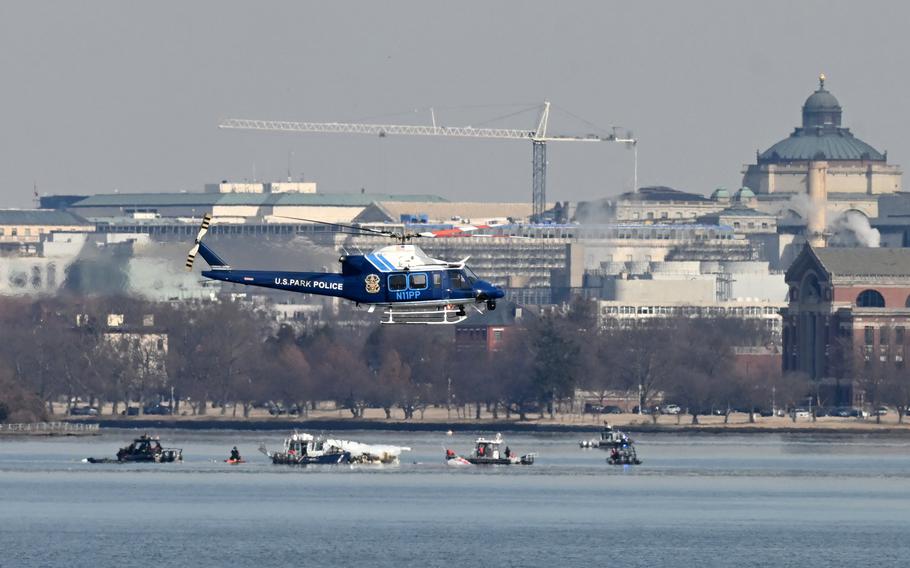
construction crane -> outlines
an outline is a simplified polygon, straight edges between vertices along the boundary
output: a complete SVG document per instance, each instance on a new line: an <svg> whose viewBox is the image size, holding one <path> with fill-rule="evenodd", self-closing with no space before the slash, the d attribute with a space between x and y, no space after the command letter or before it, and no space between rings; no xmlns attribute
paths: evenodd
<svg viewBox="0 0 910 568"><path fill-rule="evenodd" d="M432 125L402 125L329 122L325 123L238 119L227 119L219 122L219 128L267 131L356 134L369 134L384 137L390 135L439 136L452 137L531 140L532 144L532 210L534 219L539 219L546 207L546 173L547 169L546 146L547 142L611 142L624 143L636 149L635 179L637 176L637 140L630 136L620 137L614 133L606 136L593 135L552 135L547 132L551 102L545 101L535 130L441 126L436 123L435 113L431 111ZM633 183L637 186L637 178Z"/></svg>

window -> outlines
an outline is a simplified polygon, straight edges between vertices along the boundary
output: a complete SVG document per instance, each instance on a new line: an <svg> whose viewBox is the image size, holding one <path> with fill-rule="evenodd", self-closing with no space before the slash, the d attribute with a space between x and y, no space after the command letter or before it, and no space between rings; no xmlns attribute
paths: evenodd
<svg viewBox="0 0 910 568"><path fill-rule="evenodd" d="M438 272L434 272L432 275L433 282L433 286L437 288L441 286L441 274Z"/></svg>
<svg viewBox="0 0 910 568"><path fill-rule="evenodd" d="M493 330L494 336L494 341L497 342L501 341L502 339L503 330L501 329L495 329Z"/></svg>
<svg viewBox="0 0 910 568"><path fill-rule="evenodd" d="M0 237L5 236L5 228L1 227L0 228Z"/></svg>
<svg viewBox="0 0 910 568"><path fill-rule="evenodd" d="M885 301L882 295L877 290L866 290L857 295L856 303L858 307L881 308L885 308Z"/></svg>
<svg viewBox="0 0 910 568"><path fill-rule="evenodd" d="M14 237L18 235L17 227L12 227L11 230L11 237L12 235Z"/></svg>
<svg viewBox="0 0 910 568"><path fill-rule="evenodd" d="M884 345L890 343L890 328L882 327L880 330L880 344Z"/></svg>
<svg viewBox="0 0 910 568"><path fill-rule="evenodd" d="M409 275L409 287L412 289L416 289L418 290L427 288L427 275L424 273L415 273Z"/></svg>
<svg viewBox="0 0 910 568"><path fill-rule="evenodd" d="M461 271L455 270L449 270L448 275L449 279L451 288L454 289L469 290L472 288L471 284Z"/></svg>
<svg viewBox="0 0 910 568"><path fill-rule="evenodd" d="M898 346L904 344L905 338L905 327L895 327L895 342Z"/></svg>
<svg viewBox="0 0 910 568"><path fill-rule="evenodd" d="M407 286L407 280L406 275L402 274L395 274L388 277L388 286L390 291L398 291L405 290Z"/></svg>
<svg viewBox="0 0 910 568"><path fill-rule="evenodd" d="M864 339L865 345L873 345L874 341L874 328L870 326L866 326L864 329Z"/></svg>

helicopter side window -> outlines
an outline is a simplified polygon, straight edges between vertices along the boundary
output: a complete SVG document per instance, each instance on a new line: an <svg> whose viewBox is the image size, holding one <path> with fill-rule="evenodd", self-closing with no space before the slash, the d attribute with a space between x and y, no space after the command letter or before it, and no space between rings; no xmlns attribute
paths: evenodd
<svg viewBox="0 0 910 568"><path fill-rule="evenodd" d="M441 286L441 274L438 272L434 272L433 274L432 272L433 285L436 289L437 288Z"/></svg>
<svg viewBox="0 0 910 568"><path fill-rule="evenodd" d="M450 270L448 273L450 284L453 289L469 290L472 289L471 283L460 270Z"/></svg>
<svg viewBox="0 0 910 568"><path fill-rule="evenodd" d="M427 288L427 275L424 273L415 273L409 275L410 282L409 283L409 288L415 290L421 290Z"/></svg>
<svg viewBox="0 0 910 568"><path fill-rule="evenodd" d="M405 274L393 274L388 277L388 287L390 291L399 291L407 289L407 278Z"/></svg>

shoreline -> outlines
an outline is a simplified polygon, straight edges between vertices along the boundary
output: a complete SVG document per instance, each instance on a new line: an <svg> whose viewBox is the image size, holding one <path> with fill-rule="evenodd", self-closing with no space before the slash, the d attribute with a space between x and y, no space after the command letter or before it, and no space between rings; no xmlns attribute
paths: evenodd
<svg viewBox="0 0 910 568"><path fill-rule="evenodd" d="M597 423L562 423L547 421L530 421L526 422L481 420L477 421L415 421L360 419L312 419L296 420L276 418L263 420L258 419L205 418L182 419L178 417L166 419L123 418L77 419L80 423L99 424L101 428L140 429L230 430L245 431L287 431L291 430L332 431L371 430L427 432L511 432L572 433L593 436L598 434L603 424ZM910 438L910 426L889 423L877 424L873 422L849 423L819 422L791 422L787 418L787 423L765 424L734 423L728 424L656 424L637 422L623 423L615 421L614 426L630 433L641 434L657 433L666 434L746 435L753 434L845 434Z"/></svg>

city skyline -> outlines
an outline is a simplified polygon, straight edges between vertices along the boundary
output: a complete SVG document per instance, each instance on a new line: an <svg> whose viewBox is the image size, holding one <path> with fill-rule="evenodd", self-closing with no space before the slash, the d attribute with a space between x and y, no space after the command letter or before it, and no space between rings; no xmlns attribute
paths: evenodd
<svg viewBox="0 0 910 568"><path fill-rule="evenodd" d="M160 12L115 3L99 4L91 12L69 5L5 4L0 24L0 71L8 86L0 147L3 163L1 206L31 207L34 183L40 194L201 191L204 183L225 179L280 179L304 175L326 192L434 193L450 199L530 201L530 146L527 142L219 131L217 121L230 117L297 120L428 123L431 105L445 124L481 126L485 120L546 100L601 127L619 126L639 139L639 185L666 185L703 194L718 186L739 187L743 165L798 126L800 105L815 88L820 71L844 107L844 123L897 164L907 163L910 150L901 135L908 119L898 111L906 78L897 72L908 42L901 29L903 7L887 5L876 27L853 26L872 7L823 3L732 5L703 2L694 4L561 6L558 12L548 3L473 4L461 9L412 3L345 9L337 6L284 4L266 13L252 6L211 4L174 5ZM632 190L632 151L615 144L550 144L547 200L584 200ZM586 123L556 111L550 131L588 132ZM534 128L536 115L528 112L493 125Z"/></svg>

